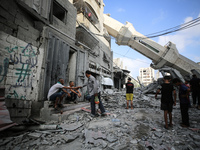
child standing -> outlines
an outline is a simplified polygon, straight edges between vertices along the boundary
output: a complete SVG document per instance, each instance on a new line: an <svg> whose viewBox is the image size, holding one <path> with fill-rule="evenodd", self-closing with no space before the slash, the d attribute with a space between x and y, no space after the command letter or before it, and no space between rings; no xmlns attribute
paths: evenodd
<svg viewBox="0 0 200 150"><path fill-rule="evenodd" d="M172 123L172 115L173 103L175 107L176 105L176 90L175 90L173 85L170 82L171 79L170 76L165 76L164 79L164 83L160 85L162 86L159 88L158 89L156 93L155 98L157 98L157 94L161 91L161 110L165 111L164 112L164 116L165 126L164 126L167 130L168 128L168 122L167 113L169 116L169 121L170 121L169 125L171 128L173 124ZM174 95L174 100L173 98Z"/></svg>
<svg viewBox="0 0 200 150"><path fill-rule="evenodd" d="M128 78L128 82L126 84L126 95L127 105L126 109L129 109L129 101L131 101L131 109L133 109L133 95L134 85L131 81L131 78Z"/></svg>

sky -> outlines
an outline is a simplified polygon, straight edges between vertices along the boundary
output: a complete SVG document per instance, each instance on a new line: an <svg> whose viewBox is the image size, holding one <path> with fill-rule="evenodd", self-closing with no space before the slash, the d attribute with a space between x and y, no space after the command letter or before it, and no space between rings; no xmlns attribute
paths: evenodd
<svg viewBox="0 0 200 150"><path fill-rule="evenodd" d="M124 24L128 21L128 22L132 23L135 29L142 34L145 35L157 32L177 26L197 18L200 17L200 0L122 0L103 0L104 4L105 4L104 11L105 14L109 14L113 18ZM167 44L169 40L170 41L177 45L176 46L180 54L190 59L195 62L200 62L200 24L191 28L176 32L163 36L151 39L163 46ZM139 74L139 68L144 68L149 67L152 61L136 51L132 49L127 46L119 46L115 43L115 39L112 37L111 44L111 49L113 52L113 58L120 58L123 62L124 67L127 66L127 69L131 71L131 75L136 79Z"/></svg>

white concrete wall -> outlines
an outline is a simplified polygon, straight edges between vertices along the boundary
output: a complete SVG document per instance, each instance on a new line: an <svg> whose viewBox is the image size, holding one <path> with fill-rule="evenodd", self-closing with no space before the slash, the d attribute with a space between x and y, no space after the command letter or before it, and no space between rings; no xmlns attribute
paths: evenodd
<svg viewBox="0 0 200 150"><path fill-rule="evenodd" d="M41 74L42 59L44 54L43 53L44 50L41 47L39 50L40 52L37 56L37 48L25 42L5 33L1 31L0 32L0 69L0 87L5 87L5 97L9 99L15 99L32 100L37 101L38 97L40 74Z"/></svg>

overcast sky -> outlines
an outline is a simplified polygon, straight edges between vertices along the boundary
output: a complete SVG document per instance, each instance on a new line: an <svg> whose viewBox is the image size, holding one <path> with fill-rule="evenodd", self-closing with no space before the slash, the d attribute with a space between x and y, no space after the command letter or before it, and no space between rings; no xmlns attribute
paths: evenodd
<svg viewBox="0 0 200 150"><path fill-rule="evenodd" d="M198 17L200 17L200 0L136 0L104 0L105 7L104 8L104 12L105 14L109 13L115 19L124 24L128 21L133 24L134 28L139 32L145 35L171 28L189 21ZM200 24L197 26L170 34L156 38L151 39L164 46L166 44L170 41L176 44L179 53L192 60L195 62L200 62ZM113 58L120 58L124 61L124 66L127 66L127 69L131 71L131 75L136 78L139 74L139 68L144 67L150 67L151 60L132 49L127 46L119 46L116 44L114 39L112 39L111 46L113 53Z"/></svg>

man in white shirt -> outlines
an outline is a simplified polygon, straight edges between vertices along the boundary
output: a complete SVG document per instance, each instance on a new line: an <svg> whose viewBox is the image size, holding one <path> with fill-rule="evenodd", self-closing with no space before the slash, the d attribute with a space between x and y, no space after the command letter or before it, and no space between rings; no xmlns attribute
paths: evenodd
<svg viewBox="0 0 200 150"><path fill-rule="evenodd" d="M77 89L81 87L67 87L62 84L64 84L64 80L61 78L60 78L57 83L53 85L50 89L48 93L48 96L47 97L49 101L55 101L55 105L54 108L57 109L58 105L61 105L62 100L66 93L69 93L64 89Z"/></svg>

